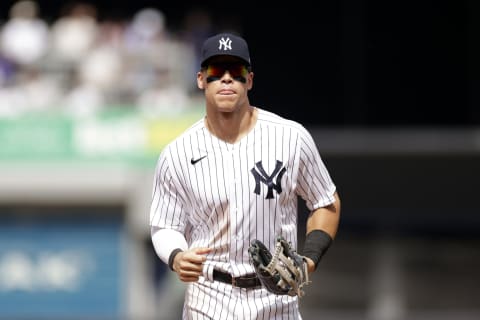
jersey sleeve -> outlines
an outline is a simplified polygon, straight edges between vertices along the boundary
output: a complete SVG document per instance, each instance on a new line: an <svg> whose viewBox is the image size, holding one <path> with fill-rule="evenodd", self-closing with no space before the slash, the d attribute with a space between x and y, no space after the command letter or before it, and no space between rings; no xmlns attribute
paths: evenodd
<svg viewBox="0 0 480 320"><path fill-rule="evenodd" d="M159 158L157 164L154 177L151 206L150 211L150 226L173 229L182 233L185 233L186 221L186 212L187 210L184 199L181 195L175 177L175 171L171 169L169 158L169 149L164 149Z"/></svg>
<svg viewBox="0 0 480 320"><path fill-rule="evenodd" d="M297 194L306 201L306 205L310 211L329 205L335 201L334 195L336 188L326 167L321 157L317 147L310 133L305 128L301 127L300 133L299 154L299 166L297 186Z"/></svg>

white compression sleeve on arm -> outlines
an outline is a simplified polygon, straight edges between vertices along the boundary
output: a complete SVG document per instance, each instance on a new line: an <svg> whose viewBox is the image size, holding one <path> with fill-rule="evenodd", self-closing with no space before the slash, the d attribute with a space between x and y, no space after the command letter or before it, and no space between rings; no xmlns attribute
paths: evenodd
<svg viewBox="0 0 480 320"><path fill-rule="evenodd" d="M168 265L170 255L175 249L179 249L184 250L188 249L188 245L186 240L183 234L175 230L171 229L167 229L155 227L151 227L151 236L153 245L156 253L162 261Z"/></svg>

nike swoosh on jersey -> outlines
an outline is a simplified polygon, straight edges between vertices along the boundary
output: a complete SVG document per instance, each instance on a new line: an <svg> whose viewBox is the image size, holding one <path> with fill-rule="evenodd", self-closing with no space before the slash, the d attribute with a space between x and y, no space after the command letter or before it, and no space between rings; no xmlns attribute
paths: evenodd
<svg viewBox="0 0 480 320"><path fill-rule="evenodd" d="M205 155L197 159L193 159L192 157L191 161L191 164L194 165L201 160L207 157L207 155Z"/></svg>

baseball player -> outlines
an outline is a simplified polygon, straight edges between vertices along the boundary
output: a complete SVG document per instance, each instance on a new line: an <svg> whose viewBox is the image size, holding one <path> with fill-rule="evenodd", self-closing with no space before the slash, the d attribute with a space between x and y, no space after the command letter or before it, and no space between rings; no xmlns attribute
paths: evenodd
<svg viewBox="0 0 480 320"><path fill-rule="evenodd" d="M206 115L163 149L159 157L155 173L150 218L152 243L158 256L187 284L182 319L301 319L297 296L276 295L263 288L249 259L248 248L256 238L272 249L276 237L280 235L297 248L298 197L304 198L311 213L307 219L305 247L300 252L305 255L309 273L313 272L336 235L340 212L340 201L334 184L308 131L299 123L285 119L262 108L251 106L247 93L252 89L254 77L247 42L235 34L221 33L205 40L201 53L201 69L197 74L197 86L204 91ZM287 63L283 71L288 79L290 73Z"/></svg>

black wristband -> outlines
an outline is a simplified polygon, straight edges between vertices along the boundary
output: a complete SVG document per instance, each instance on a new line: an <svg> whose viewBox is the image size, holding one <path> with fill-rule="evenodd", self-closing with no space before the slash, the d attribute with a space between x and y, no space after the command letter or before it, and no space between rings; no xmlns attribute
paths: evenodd
<svg viewBox="0 0 480 320"><path fill-rule="evenodd" d="M173 266L174 259L177 254L183 251L182 249L178 248L172 251L169 257L168 264L169 268L173 271L174 271Z"/></svg>
<svg viewBox="0 0 480 320"><path fill-rule="evenodd" d="M313 261L315 265L315 270L321 259L331 245L333 240L329 234L322 230L313 230L307 234L304 245L304 251L303 255L309 258Z"/></svg>

